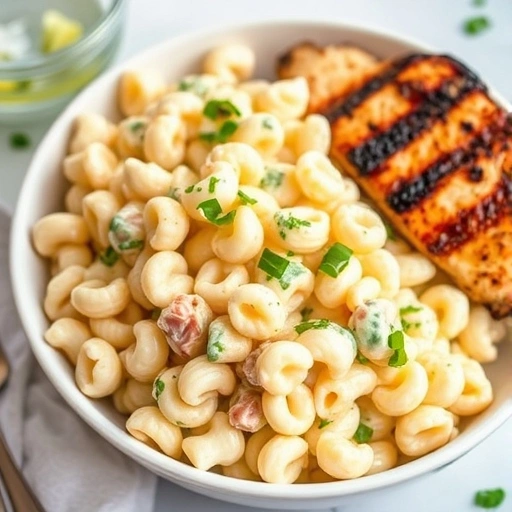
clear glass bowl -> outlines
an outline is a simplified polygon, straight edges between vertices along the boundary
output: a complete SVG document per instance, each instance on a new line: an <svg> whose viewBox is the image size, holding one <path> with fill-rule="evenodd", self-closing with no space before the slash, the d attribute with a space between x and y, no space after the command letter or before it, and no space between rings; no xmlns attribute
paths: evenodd
<svg viewBox="0 0 512 512"><path fill-rule="evenodd" d="M29 35L37 46L40 35L40 26L43 12L48 9L57 9L65 15L82 23L84 27L84 35L78 42L55 53L45 54L34 52L19 60L0 61L0 83L8 83L9 87L0 88L0 124L14 124L32 122L54 115L83 87L104 70L114 57L120 42L123 25L126 0L1 0L0 25L15 20L23 20Z"/></svg>

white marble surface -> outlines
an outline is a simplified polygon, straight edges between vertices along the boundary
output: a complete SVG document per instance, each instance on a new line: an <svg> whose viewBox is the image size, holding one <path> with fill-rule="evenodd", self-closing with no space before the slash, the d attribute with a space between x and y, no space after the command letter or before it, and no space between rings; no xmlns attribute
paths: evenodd
<svg viewBox="0 0 512 512"><path fill-rule="evenodd" d="M512 100L512 2L508 0L488 0L488 5L482 8L473 7L472 0L320 0L313 1L295 0L187 0L183 2L164 0L130 0L128 24L119 59L123 59L152 44L186 31L240 21L281 18L308 19L332 19L386 28L427 42L443 51L456 54L467 62L507 97ZM352 504L338 512L461 512L477 510L471 503L476 490L500 486L507 489L509 495L499 512L512 512L512 419L505 425L472 452L447 468L412 482L365 497L355 498ZM155 512L200 512L242 512L256 510L223 503L196 495L161 480L159 484ZM8 135L13 129L0 126L0 200L14 206L24 173L31 156L31 150L14 151L9 148ZM493 25L491 30L479 36L470 38L463 34L460 27L465 18L482 14L489 16ZM29 133L35 146L47 129L48 124L16 128Z"/></svg>

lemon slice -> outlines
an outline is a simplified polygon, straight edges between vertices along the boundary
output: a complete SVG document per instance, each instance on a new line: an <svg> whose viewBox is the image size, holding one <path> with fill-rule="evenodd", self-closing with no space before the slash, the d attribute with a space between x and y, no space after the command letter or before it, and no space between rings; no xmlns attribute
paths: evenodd
<svg viewBox="0 0 512 512"><path fill-rule="evenodd" d="M54 10L48 10L43 14L42 21L42 49L43 53L52 53L71 45L80 39L83 34L83 25L77 21L70 19L58 11Z"/></svg>

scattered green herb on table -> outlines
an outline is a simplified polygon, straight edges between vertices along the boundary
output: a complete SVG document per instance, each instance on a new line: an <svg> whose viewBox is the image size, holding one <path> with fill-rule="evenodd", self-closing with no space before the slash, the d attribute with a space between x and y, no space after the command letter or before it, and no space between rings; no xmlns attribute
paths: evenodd
<svg viewBox="0 0 512 512"><path fill-rule="evenodd" d="M10 141L10 146L14 149L25 149L31 145L31 141L28 135L22 132L15 132L10 135L9 143Z"/></svg>
<svg viewBox="0 0 512 512"><path fill-rule="evenodd" d="M492 489L482 490L478 491L475 495L474 502L476 506L487 509L497 508L502 504L504 500L506 495L504 490L500 488Z"/></svg>

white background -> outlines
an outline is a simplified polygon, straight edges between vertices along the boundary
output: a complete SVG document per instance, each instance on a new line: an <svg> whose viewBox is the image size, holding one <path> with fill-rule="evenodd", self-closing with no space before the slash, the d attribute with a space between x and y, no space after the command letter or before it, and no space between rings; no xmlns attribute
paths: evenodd
<svg viewBox="0 0 512 512"><path fill-rule="evenodd" d="M129 0L128 17L124 41L119 56L121 60L150 45L183 32L240 21L281 18L337 20L385 28L420 39L446 52L455 54L467 62L508 98L512 100L512 2L508 0L487 0L488 6L476 8L471 0L202 0ZM341 512L463 512L477 510L471 503L476 490L501 486L507 489L509 495L499 512L512 512L512 419L504 426L472 452L447 468L398 487L372 494L372 498L355 498L352 505L337 510ZM198 496L160 480L155 512L171 511L176 512L241 512L258 510L227 504ZM12 129L0 126L0 200L14 206L23 175L31 156L31 150L13 151L8 147L8 136ZM468 37L460 30L464 18L486 14L492 22L492 30L475 37ZM47 129L48 123L36 126L20 127L32 137L34 147Z"/></svg>

